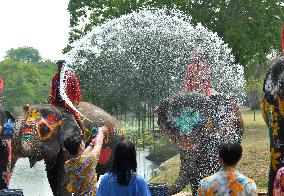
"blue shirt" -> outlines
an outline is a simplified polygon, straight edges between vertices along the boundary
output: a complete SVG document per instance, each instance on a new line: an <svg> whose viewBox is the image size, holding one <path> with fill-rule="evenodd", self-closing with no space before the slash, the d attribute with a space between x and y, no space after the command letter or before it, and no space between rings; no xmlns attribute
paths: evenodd
<svg viewBox="0 0 284 196"><path fill-rule="evenodd" d="M122 186L118 184L116 175L115 175L111 173L106 173L101 177L99 183L98 181L98 186L96 194L96 196L151 196L150 190L149 189L147 183L144 178L138 175L134 175L127 186Z"/></svg>

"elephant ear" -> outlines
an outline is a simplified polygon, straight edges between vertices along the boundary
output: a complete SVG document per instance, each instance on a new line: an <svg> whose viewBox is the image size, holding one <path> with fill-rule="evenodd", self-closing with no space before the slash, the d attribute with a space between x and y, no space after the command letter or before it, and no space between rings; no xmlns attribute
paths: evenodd
<svg viewBox="0 0 284 196"><path fill-rule="evenodd" d="M80 129L72 114L70 113L64 113L63 118L64 120L62 124L61 123L61 128L60 141L61 145L64 145L64 141L69 137L76 137L80 136Z"/></svg>

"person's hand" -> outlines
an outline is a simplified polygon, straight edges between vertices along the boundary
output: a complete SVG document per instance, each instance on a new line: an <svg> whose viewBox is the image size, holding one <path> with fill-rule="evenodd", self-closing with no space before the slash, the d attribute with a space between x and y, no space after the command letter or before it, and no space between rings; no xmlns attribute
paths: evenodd
<svg viewBox="0 0 284 196"><path fill-rule="evenodd" d="M94 147L96 143L96 139L98 138L94 137L96 138L93 138L90 144L91 147Z"/></svg>
<svg viewBox="0 0 284 196"><path fill-rule="evenodd" d="M107 127L105 126L100 127L98 129L98 134L99 132L106 133L107 131Z"/></svg>
<svg viewBox="0 0 284 196"><path fill-rule="evenodd" d="M107 128L106 126L103 126L98 128L98 133L92 140L90 144L92 145L90 146L95 146L96 143L98 138L98 134L102 133L103 134L102 137L104 134L105 132L106 134Z"/></svg>

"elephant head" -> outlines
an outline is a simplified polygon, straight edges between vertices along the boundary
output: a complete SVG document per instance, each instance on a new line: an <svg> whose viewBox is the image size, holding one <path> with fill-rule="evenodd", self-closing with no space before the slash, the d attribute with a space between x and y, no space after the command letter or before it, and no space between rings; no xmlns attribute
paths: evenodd
<svg viewBox="0 0 284 196"><path fill-rule="evenodd" d="M167 135L180 145L181 149L185 144L184 148L193 149L196 143L198 145L198 138L209 137L232 139L231 137L235 137L241 139L242 132L242 120L240 117L239 109L237 103L236 98L219 94L213 95L209 97L198 93L180 93L163 101L155 111L158 115L158 124L160 128L160 132ZM238 127L238 131L236 135L236 127Z"/></svg>
<svg viewBox="0 0 284 196"><path fill-rule="evenodd" d="M62 111L50 105L47 104L43 105L37 105L29 107L28 105L24 106L22 114L20 114L16 122L16 134L20 143L20 153L22 157L28 157L30 160L30 166L32 167L35 163L35 162L43 159L50 160L54 158L59 152L63 143L63 136L66 134L74 134L79 133L79 129L74 119L71 114Z"/></svg>
<svg viewBox="0 0 284 196"><path fill-rule="evenodd" d="M186 184L190 183L194 194L196 193L198 184L201 179L212 174L217 171L220 167L217 160L218 152L218 148L221 143L225 141L241 141L243 133L243 127L242 120L235 97L219 94L213 95L209 97L198 93L190 93L188 92L175 95L162 102L156 110L158 117L158 123L161 132L168 135L178 143L180 150L181 167L178 180L170 187L170 194L174 194L182 190Z"/></svg>

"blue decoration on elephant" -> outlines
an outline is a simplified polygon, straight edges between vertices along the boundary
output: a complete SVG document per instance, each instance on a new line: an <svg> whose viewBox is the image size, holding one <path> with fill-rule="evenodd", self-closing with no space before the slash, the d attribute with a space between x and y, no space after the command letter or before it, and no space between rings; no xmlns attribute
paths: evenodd
<svg viewBox="0 0 284 196"><path fill-rule="evenodd" d="M184 107L181 109L180 116L178 117L173 118L173 122L174 122L176 126L180 128L180 132L182 135L186 135L191 133L194 126L198 125L202 122L202 118L199 112L195 112L189 107Z"/></svg>
<svg viewBox="0 0 284 196"><path fill-rule="evenodd" d="M4 135L10 137L13 135L14 126L14 122L10 119L8 119L7 123L4 124Z"/></svg>

